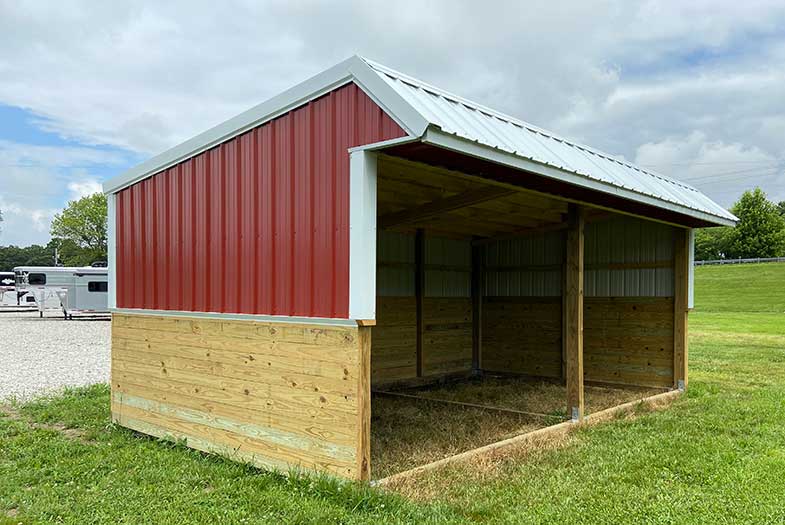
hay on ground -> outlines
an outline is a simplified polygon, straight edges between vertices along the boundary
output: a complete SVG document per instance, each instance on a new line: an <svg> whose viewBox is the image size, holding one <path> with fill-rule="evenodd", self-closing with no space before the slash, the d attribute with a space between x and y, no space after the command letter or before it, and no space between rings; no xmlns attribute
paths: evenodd
<svg viewBox="0 0 785 525"><path fill-rule="evenodd" d="M558 423L563 420L566 413L566 388L558 383L531 381L519 378L485 376L432 387L400 390L404 393L416 395L426 399L415 399L378 395L372 396L371 454L372 477L378 479L469 450ZM585 392L587 414L658 393L657 389L648 390L587 386ZM445 400L491 406L545 415L540 417L442 403L434 400Z"/></svg>

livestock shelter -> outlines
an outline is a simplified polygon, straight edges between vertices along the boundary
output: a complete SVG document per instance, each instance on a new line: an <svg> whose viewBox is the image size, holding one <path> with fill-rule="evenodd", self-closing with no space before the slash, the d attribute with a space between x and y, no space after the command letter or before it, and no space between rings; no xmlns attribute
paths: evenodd
<svg viewBox="0 0 785 525"><path fill-rule="evenodd" d="M315 470L359 480L371 479L371 439L381 455L399 434L417 430L384 418L428 413L423 400L460 410L505 411L525 417L529 411L504 408L505 395L525 396L529 383L558 394L557 406L531 415L581 422L585 412L584 392L592 385L662 391L687 388L687 315L692 303L693 229L735 223L736 218L693 187L574 142L356 56L108 181L110 306L112 310L112 418L121 425L149 435L185 440L188 446L271 468ZM499 391L493 407L483 378L515 378L514 387ZM473 385L475 398L435 399L460 382ZM377 395L410 405L376 411ZM477 420L453 428L470 432L494 421ZM411 453L428 444L426 438L402 446Z"/></svg>

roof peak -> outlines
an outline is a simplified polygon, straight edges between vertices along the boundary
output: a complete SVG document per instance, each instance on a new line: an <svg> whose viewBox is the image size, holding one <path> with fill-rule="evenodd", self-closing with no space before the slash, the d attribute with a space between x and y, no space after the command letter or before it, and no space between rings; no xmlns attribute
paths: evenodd
<svg viewBox="0 0 785 525"><path fill-rule="evenodd" d="M630 168L677 185L689 190L700 193L700 190L685 182L652 170L648 170L630 162L621 156L617 156L567 138L556 133L513 116L494 109L466 98L375 61L361 55L352 55L363 61L370 67L381 73L397 79L414 87L420 88L442 97L452 102L461 104L516 126L520 127L581 149L611 161L616 162Z"/></svg>

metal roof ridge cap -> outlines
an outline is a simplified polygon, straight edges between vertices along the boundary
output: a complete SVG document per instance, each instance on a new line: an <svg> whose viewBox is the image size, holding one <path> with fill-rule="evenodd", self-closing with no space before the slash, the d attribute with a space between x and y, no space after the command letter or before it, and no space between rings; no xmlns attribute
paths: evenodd
<svg viewBox="0 0 785 525"><path fill-rule="evenodd" d="M349 66L349 71L360 88L392 118L401 125L408 134L414 137L419 137L423 136L431 122L409 102L375 70L368 64L367 60L356 55L355 60Z"/></svg>
<svg viewBox="0 0 785 525"><path fill-rule="evenodd" d="M364 61L355 55L301 82L255 106L232 117L177 145L162 152L103 183L103 193L113 193L198 154L278 116L351 81L353 77L351 65Z"/></svg>
<svg viewBox="0 0 785 525"><path fill-rule="evenodd" d="M452 134L446 133L440 130L432 129L423 138L423 142L445 147L446 145L430 138L431 135L455 139L475 145L487 151L510 156L523 162L541 166L545 169L555 170L566 175L579 178L589 182L589 186L600 186L605 187L605 192L625 197L623 194L630 194L640 197L636 201L677 212L700 219L729 226L735 226L735 221L708 211L700 210L687 205L669 201L637 191L632 188L620 187L614 184L599 180L592 177L526 158L483 143ZM468 155L477 156L463 149L458 150ZM540 175L552 178L556 177L540 172ZM487 160L493 160L485 156Z"/></svg>

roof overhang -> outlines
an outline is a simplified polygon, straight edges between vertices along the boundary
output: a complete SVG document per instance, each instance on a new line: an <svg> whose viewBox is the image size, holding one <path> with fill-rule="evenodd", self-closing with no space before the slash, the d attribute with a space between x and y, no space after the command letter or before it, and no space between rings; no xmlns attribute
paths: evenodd
<svg viewBox="0 0 785 525"><path fill-rule="evenodd" d="M446 133L431 126L421 139L422 143L427 144L531 173L589 190L601 192L619 198L670 211L680 215L694 218L703 226L735 226L735 221L659 199L629 189L617 187L594 179L546 165L494 148L450 134Z"/></svg>

